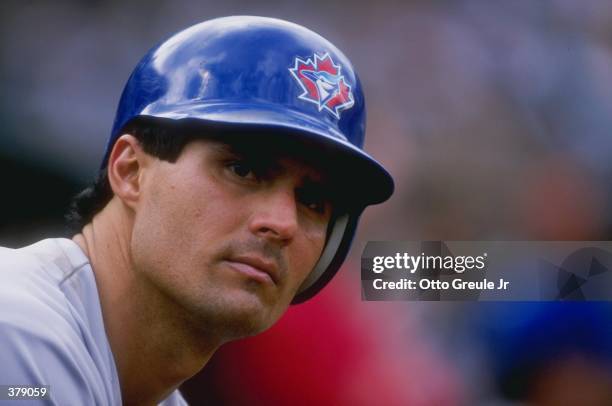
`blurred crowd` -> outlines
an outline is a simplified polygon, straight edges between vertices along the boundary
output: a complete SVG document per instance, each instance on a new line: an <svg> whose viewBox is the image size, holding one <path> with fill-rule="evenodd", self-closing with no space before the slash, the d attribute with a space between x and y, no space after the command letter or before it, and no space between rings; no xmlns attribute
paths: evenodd
<svg viewBox="0 0 612 406"><path fill-rule="evenodd" d="M0 178L4 184L0 215L0 245L17 246L64 233L61 216L69 198L92 178L98 169L121 90L133 66L152 45L181 28L219 15L250 14L283 18L305 25L333 41L354 63L364 84L368 106L367 150L388 167L396 178L396 194L388 203L366 210L348 263L326 291L308 303L294 307L279 324L261 336L231 344L221 350L201 374L185 385L186 397L196 404L283 404L488 405L612 405L612 307L605 303L371 303L360 301L359 257L367 240L612 240L612 2L605 0L533 0L357 1L229 1L151 0L128 1L5 1L0 7L0 119Z"/></svg>

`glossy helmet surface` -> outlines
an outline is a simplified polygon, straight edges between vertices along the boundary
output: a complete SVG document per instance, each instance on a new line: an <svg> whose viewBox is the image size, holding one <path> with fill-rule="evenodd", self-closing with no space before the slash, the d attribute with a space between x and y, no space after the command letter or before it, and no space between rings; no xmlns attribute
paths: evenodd
<svg viewBox="0 0 612 406"><path fill-rule="evenodd" d="M261 17L237 16L206 21L179 32L149 51L137 65L124 88L102 166L106 166L111 149L126 126L134 120L143 119L182 121L210 129L233 129L245 134L251 132L265 141L266 134L282 135L306 142L308 153L329 154L334 168L342 177L342 188L350 191L350 204L334 215L324 250L318 263L300 288L293 303L299 303L313 296L331 279L346 257L360 215L366 205L379 203L389 198L393 191L393 180L387 171L363 150L366 118L364 98L360 82L350 62L342 52L321 36L301 26L282 20Z"/></svg>

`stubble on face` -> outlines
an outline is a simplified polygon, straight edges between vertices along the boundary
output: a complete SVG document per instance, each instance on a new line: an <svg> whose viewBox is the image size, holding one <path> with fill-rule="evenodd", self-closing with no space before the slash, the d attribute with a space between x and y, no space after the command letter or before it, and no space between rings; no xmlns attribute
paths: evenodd
<svg viewBox="0 0 612 406"><path fill-rule="evenodd" d="M228 291L227 287L217 295L207 296L198 312L201 321L200 325L207 331L214 330L232 339L254 335L264 331L277 321L286 310L299 287L295 282L290 280L289 267L283 250L277 245L260 239L252 238L243 240L229 240L221 246L206 272L214 279L218 273L219 279L223 279L223 273L234 272L227 268L226 262L244 256L256 256L275 264L275 276L273 284L264 284L260 281L246 278L242 279L238 286L231 286L243 291L236 294ZM250 296L250 300L244 300L244 296Z"/></svg>

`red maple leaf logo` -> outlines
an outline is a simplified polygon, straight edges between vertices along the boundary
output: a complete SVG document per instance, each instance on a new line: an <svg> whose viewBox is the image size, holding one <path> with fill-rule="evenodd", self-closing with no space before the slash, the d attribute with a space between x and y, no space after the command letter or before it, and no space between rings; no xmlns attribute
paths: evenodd
<svg viewBox="0 0 612 406"><path fill-rule="evenodd" d="M334 63L330 55L326 53L322 56L315 54L313 59L309 58L305 61L296 56L294 67L289 70L304 91L298 98L316 104L321 112L325 109L339 119L341 111L352 107L354 103L351 87L346 81L343 75L341 75L341 66Z"/></svg>

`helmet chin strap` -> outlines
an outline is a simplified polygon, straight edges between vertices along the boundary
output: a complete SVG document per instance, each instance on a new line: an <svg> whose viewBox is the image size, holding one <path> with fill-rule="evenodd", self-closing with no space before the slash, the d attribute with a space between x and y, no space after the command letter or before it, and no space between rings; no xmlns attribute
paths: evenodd
<svg viewBox="0 0 612 406"><path fill-rule="evenodd" d="M349 221L350 214L346 213L335 218L332 230L318 262L299 288L296 295L301 293L310 287L325 273L335 256L341 243Z"/></svg>

